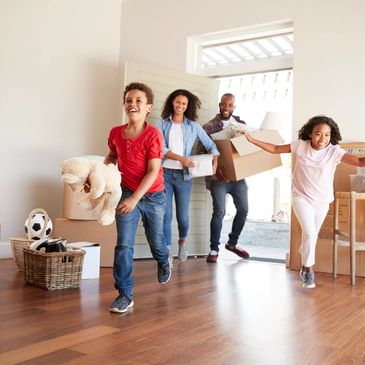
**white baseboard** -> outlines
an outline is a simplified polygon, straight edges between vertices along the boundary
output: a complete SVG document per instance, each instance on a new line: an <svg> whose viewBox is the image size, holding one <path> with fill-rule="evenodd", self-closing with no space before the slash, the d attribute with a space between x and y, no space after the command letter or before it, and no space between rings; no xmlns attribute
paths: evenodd
<svg viewBox="0 0 365 365"><path fill-rule="evenodd" d="M13 255L11 247L9 242L0 242L0 259L6 259L13 258Z"/></svg>

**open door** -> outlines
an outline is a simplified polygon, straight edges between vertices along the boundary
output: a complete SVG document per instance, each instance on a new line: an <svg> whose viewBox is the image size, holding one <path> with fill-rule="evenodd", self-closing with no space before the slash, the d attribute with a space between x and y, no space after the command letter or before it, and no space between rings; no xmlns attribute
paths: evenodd
<svg viewBox="0 0 365 365"><path fill-rule="evenodd" d="M187 89L199 97L201 101L202 105L199 115L199 123L203 124L213 118L217 112L218 100L218 82L209 78L176 71L161 69L152 66L130 61L125 62L124 86L131 82L141 82L145 83L152 88L155 98L152 111L147 120L152 124L160 120L161 109L166 98L171 92L177 89ZM210 196L206 191L204 178L194 178L193 183L189 214L190 220L190 226L187 244L189 255L203 255L209 252L210 221L212 210L212 204ZM135 258L144 258L151 257L150 250L144 232L142 224L140 223L137 230L135 249ZM177 253L177 247L178 235L176 219L174 218L172 224L172 235L173 251L174 257Z"/></svg>

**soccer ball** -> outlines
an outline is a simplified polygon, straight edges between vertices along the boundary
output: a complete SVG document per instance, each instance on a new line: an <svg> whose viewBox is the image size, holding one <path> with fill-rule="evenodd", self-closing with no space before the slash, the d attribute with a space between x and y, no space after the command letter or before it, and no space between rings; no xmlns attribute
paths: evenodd
<svg viewBox="0 0 365 365"><path fill-rule="evenodd" d="M53 227L52 221L49 219L47 223L46 229L43 235L41 235L46 220L45 215L44 215L40 213L36 213L30 218L30 222L29 223L28 218L25 222L25 231L29 237L28 228L30 231L30 238L34 240L37 240L42 239L47 237L51 234Z"/></svg>

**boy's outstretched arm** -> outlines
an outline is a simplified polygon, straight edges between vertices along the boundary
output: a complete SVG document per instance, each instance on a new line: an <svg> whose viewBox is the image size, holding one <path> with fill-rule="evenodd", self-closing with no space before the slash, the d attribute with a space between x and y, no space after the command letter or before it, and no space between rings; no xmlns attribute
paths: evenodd
<svg viewBox="0 0 365 365"><path fill-rule="evenodd" d="M282 145L276 145L266 142L261 141L254 138L246 131L241 132L244 134L248 141L252 143L266 151L275 154L286 153L290 153L291 151L290 144Z"/></svg>
<svg viewBox="0 0 365 365"><path fill-rule="evenodd" d="M351 165L355 166L364 167L365 165L365 157L360 157L347 153L345 153L342 158L341 161L342 162Z"/></svg>

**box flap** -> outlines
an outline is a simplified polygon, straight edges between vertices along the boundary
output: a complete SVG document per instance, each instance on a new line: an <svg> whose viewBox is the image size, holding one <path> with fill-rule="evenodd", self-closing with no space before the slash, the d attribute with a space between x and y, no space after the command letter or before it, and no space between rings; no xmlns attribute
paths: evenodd
<svg viewBox="0 0 365 365"><path fill-rule="evenodd" d="M247 141L246 137L240 136L230 140L233 145L241 157L242 156L247 155L255 152L262 151L262 149L251 143ZM284 141L278 132L274 130L265 130L261 129L256 131L251 132L252 137L256 139L274 144L282 144Z"/></svg>

